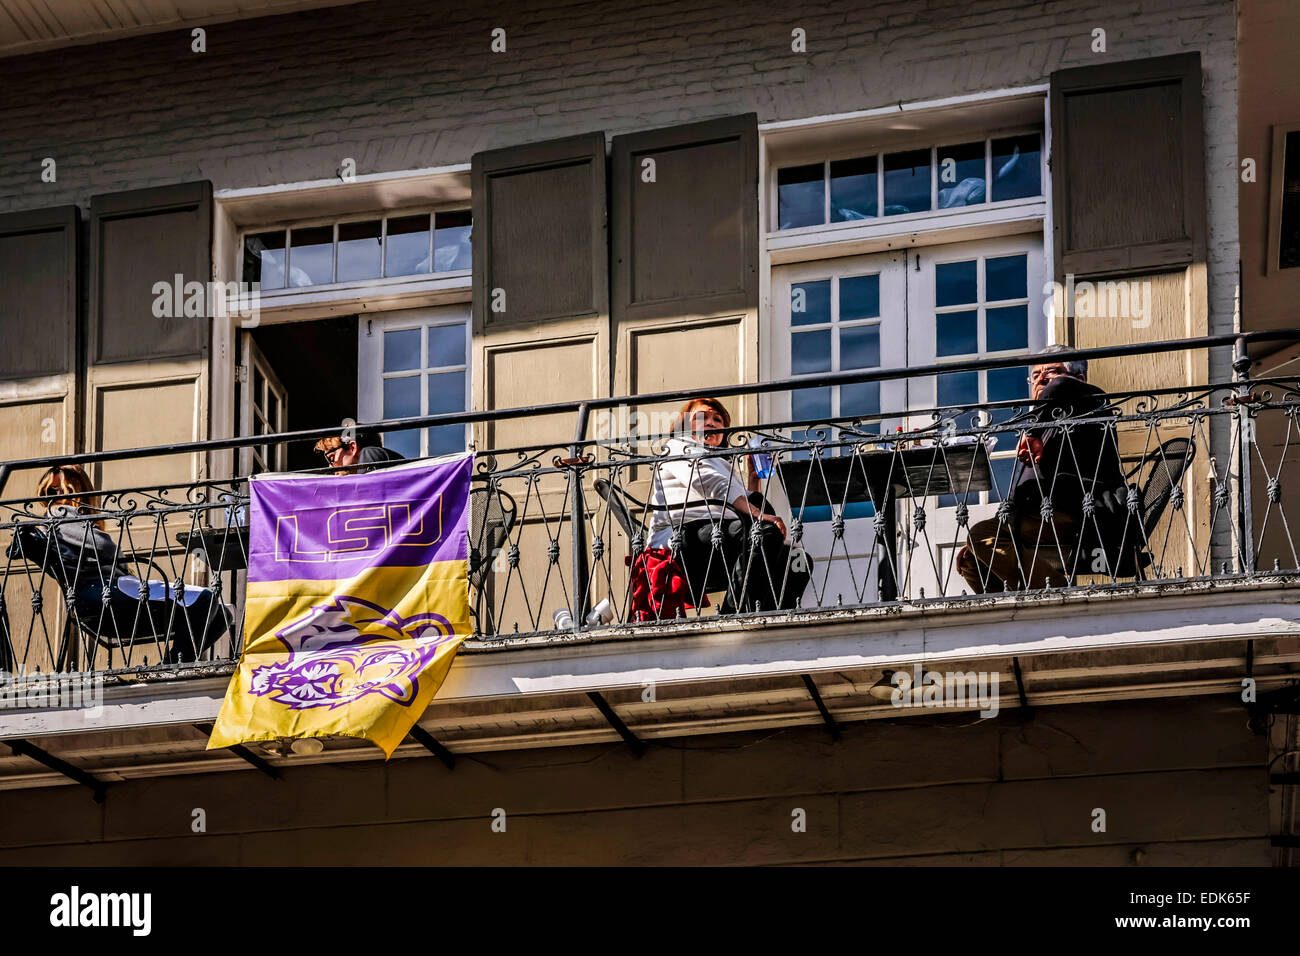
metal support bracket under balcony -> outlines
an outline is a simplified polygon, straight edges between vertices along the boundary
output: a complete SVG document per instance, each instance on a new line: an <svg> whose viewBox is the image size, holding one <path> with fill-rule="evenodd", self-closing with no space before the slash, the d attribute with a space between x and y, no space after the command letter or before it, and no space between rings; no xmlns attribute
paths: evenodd
<svg viewBox="0 0 1300 956"><path fill-rule="evenodd" d="M32 759L82 785L91 789L94 801L103 804L105 797L105 790L107 785L90 774L55 756L37 747L25 739L18 738L3 741L14 754Z"/></svg>
<svg viewBox="0 0 1300 956"><path fill-rule="evenodd" d="M588 692L587 696L630 748L636 757L640 757L645 751L646 747L627 726L599 692Z"/></svg>
<svg viewBox="0 0 1300 956"><path fill-rule="evenodd" d="M814 680L810 675L804 674L802 680L828 729L832 741L838 742L841 732L839 725L829 711Z"/></svg>
<svg viewBox="0 0 1300 956"><path fill-rule="evenodd" d="M1016 681L1021 720L1031 720L1035 712L1028 702L1022 670L1018 657L1013 657L1012 661L1014 674Z"/></svg>
<svg viewBox="0 0 1300 956"><path fill-rule="evenodd" d="M280 773L275 767L243 745L238 744L225 748L270 778L276 780L282 779ZM209 738L213 729L213 724L207 723L196 723L191 726Z"/></svg>
<svg viewBox="0 0 1300 956"><path fill-rule="evenodd" d="M444 746L418 724L414 724L410 731L410 736L427 749L443 763L450 770L455 768L455 755Z"/></svg>

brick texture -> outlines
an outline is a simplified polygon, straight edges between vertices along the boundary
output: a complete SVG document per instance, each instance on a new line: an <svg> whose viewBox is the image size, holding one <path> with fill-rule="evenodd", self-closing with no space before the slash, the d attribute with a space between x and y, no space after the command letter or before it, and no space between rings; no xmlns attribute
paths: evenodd
<svg viewBox="0 0 1300 956"><path fill-rule="evenodd" d="M345 156L354 158L360 174L461 163L482 149L600 129L613 134L753 110L762 123L1044 82L1054 69L1200 50L1204 64L1212 328L1224 332L1234 327L1237 264L1235 20L1231 0L1055 0L1043 4L1006 0L789 3L728 4L717 0L630 3L625 0L538 0L480 5L378 0L368 3L207 27L207 53L191 53L189 31L176 31L1 60L0 212L70 202L86 205L93 194L206 178L218 189L331 178ZM507 52L491 53L489 35L496 26L507 31ZM58 182L40 182L42 158L57 159ZM790 37L795 26L807 31L807 53L792 53ZM1107 52L1093 54L1091 33L1097 26L1107 30Z"/></svg>

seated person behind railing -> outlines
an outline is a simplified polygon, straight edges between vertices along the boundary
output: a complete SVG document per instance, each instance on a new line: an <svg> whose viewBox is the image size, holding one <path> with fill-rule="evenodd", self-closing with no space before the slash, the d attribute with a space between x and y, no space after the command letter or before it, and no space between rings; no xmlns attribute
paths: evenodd
<svg viewBox="0 0 1300 956"><path fill-rule="evenodd" d="M675 531L680 531L680 550L677 557L694 596L701 597L705 592L726 589L728 594L719 611L793 609L811 578L809 572L788 570L790 547L785 543L786 527L757 489L758 479L750 473L747 482L740 482L732 468L735 457L708 454L722 446L731 415L717 399L698 398L687 401L679 412L664 452L668 456L687 456L679 460L662 462L655 470L652 504L660 508L652 510L650 548L669 548ZM714 527L721 529L720 554L713 546Z"/></svg>
<svg viewBox="0 0 1300 956"><path fill-rule="evenodd" d="M1111 562L1115 560L1116 517L1123 528L1124 514L1117 514L1125 495L1125 479L1115 439L1102 421L1074 424L1069 431L1050 425L1055 420L1099 417L1107 404L1106 393L1087 381L1087 360L1056 362L1048 360L1034 366L1030 378L1033 399L1039 404L1032 417L1044 427L1030 428L1018 443L1019 476L1009 494L1010 516L1006 522L994 517L971 525L968 544L958 551L957 569L975 593L1066 585L1078 573L1090 573L1094 566L1093 547L1105 547ZM1084 519L1084 496L1091 492L1095 506L1093 517ZM1044 498L1051 501L1050 521L1041 514ZM1044 353L1068 351L1065 346L1050 346Z"/></svg>
<svg viewBox="0 0 1300 956"><path fill-rule="evenodd" d="M344 428L341 437L330 436L315 442L314 450L323 454L328 463L335 468L334 475L360 474L373 469L363 466L405 460L403 455L384 447L377 431L355 427Z"/></svg>
<svg viewBox="0 0 1300 956"><path fill-rule="evenodd" d="M157 636L167 636L168 644L163 663L194 661L227 632L231 622L230 614L209 588L185 585L179 602L172 586L160 581L143 581L131 573L112 538L102 530L103 520L77 520L79 516L99 515L99 498L93 483L81 465L52 466L40 479L37 489L38 497L60 496L40 503L52 517L66 519L55 525L52 542L44 522L19 525L6 554L9 559L26 560L52 575L60 585L73 591L73 610L80 625L99 636L126 645ZM140 601L147 588L147 599Z"/></svg>

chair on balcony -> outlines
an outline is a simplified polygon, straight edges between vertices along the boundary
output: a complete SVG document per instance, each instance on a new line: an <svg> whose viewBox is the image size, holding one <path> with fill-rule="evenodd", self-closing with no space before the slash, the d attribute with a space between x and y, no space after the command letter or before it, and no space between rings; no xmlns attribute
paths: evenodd
<svg viewBox="0 0 1300 956"><path fill-rule="evenodd" d="M180 592L166 581L166 574L151 559L137 554L115 556L115 566L99 572L91 571L83 550L69 544L67 540L52 543L45 525L34 523L17 529L8 556L30 562L52 579L71 602L61 637L56 670L76 670L80 666L77 630L111 652L164 638L168 646L162 657L164 664L198 660L228 633L234 621L230 611L208 587L184 586Z"/></svg>
<svg viewBox="0 0 1300 956"><path fill-rule="evenodd" d="M659 619L675 616L677 603L692 608L692 592L702 607L709 607L707 591L729 591L719 613L731 613L731 591L733 587L724 563L717 562L709 573L708 580L691 585L681 563L667 552L643 547L640 551L628 556L627 560L634 573L629 586L631 597L636 598L638 586L648 595ZM634 543L639 533L644 541L648 536L645 519L651 514L707 505L717 506L739 516L741 512L730 502L714 499L691 500L683 503L659 505L642 502L604 479L597 479L593 485L629 539ZM802 594L811 576L807 571L791 572L786 592L781 607L788 610ZM789 561L790 553L786 546L784 560ZM644 575L646 580L639 580L638 575Z"/></svg>
<svg viewBox="0 0 1300 956"><path fill-rule="evenodd" d="M614 518L633 544L633 553L625 557L625 563L631 570L627 596L628 612L639 621L670 620L687 609L696 607L684 572L670 554L645 547L644 542L648 536L644 518L635 517L657 511L665 511L674 506L647 504L636 499L604 478L594 481L594 488L606 504ZM699 607L710 606L707 594L700 594ZM639 535L642 543L641 547L635 547ZM721 503L734 511L732 505ZM705 502L688 502L693 505Z"/></svg>
<svg viewBox="0 0 1300 956"><path fill-rule="evenodd" d="M1146 569L1155 562L1149 548L1149 543L1172 497L1175 488L1179 487L1195 456L1196 444L1189 438L1173 438L1148 453L1125 477L1132 484L1140 483L1138 508L1141 521L1141 535L1136 535L1130 530L1127 538L1136 540L1126 541L1124 553L1119 556L1116 577L1133 577L1143 581Z"/></svg>
<svg viewBox="0 0 1300 956"><path fill-rule="evenodd" d="M485 586L495 560L507 542L517 519L517 506L512 496L486 481L478 480L470 492L470 521L468 567L469 582L476 590L478 597L474 609L474 617L478 621Z"/></svg>

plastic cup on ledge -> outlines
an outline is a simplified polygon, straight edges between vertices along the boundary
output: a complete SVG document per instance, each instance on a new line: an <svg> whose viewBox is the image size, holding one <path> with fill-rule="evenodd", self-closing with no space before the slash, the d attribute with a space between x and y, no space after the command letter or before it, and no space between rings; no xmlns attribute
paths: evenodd
<svg viewBox="0 0 1300 956"><path fill-rule="evenodd" d="M614 609L609 599L602 599L589 613L586 618L587 624L598 627L612 623L615 615Z"/></svg>

